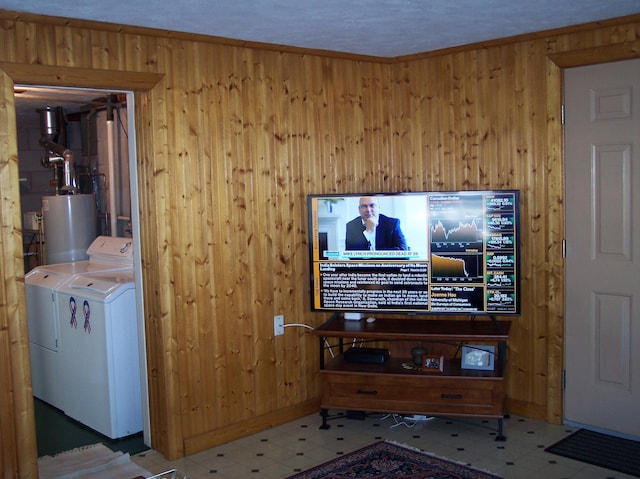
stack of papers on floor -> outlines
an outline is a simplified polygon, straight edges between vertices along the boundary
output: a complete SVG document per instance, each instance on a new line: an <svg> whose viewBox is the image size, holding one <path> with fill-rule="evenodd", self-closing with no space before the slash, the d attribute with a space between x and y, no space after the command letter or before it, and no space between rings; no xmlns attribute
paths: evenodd
<svg viewBox="0 0 640 479"><path fill-rule="evenodd" d="M132 462L128 453L115 452L100 443L71 450L52 456L43 456L38 459L39 475L40 479L90 479L121 478L152 477L151 473Z"/></svg>

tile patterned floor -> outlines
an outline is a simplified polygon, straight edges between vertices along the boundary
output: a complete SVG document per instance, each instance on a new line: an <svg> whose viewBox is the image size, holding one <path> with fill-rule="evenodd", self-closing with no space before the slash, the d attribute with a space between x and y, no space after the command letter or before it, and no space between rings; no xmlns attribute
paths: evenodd
<svg viewBox="0 0 640 479"><path fill-rule="evenodd" d="M239 478L272 479L284 478L379 440L390 440L409 445L451 460L464 462L510 479L578 479L630 479L634 477L544 452L545 448L576 430L570 427L548 424L544 422L515 416L504 421L506 442L495 442L496 422L473 419L434 418L430 420L413 423L396 416L372 415L363 420L341 418L329 420L330 430L319 430L321 418L316 414L216 447L173 461L168 461L155 451L151 450L132 456L133 461L154 474L173 469L183 472L191 479L235 479Z"/></svg>

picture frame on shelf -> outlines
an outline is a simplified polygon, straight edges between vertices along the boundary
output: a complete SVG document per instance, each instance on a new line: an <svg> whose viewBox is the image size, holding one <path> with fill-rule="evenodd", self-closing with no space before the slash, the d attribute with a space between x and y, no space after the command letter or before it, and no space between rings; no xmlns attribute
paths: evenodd
<svg viewBox="0 0 640 479"><path fill-rule="evenodd" d="M444 356L440 355L423 354L421 362L421 371L428 373L442 373L444 368Z"/></svg>
<svg viewBox="0 0 640 479"><path fill-rule="evenodd" d="M478 370L493 371L495 367L495 346L487 345L470 345L463 345L461 352L461 368L464 369Z"/></svg>

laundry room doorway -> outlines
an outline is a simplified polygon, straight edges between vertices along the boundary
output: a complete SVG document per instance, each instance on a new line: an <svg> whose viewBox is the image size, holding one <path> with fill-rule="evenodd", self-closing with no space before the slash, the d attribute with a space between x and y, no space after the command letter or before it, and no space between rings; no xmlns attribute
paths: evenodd
<svg viewBox="0 0 640 479"><path fill-rule="evenodd" d="M90 89L26 85L16 84L14 88L15 99L21 207L23 222L25 273L39 265L48 264L48 254L43 227L43 208L47 198L54 198L72 188L79 195L94 195L95 206L96 236L114 236L133 239L133 276L135 284L135 312L137 323L143 438L144 444L150 446L150 420L147 384L146 357L140 242L140 228L134 108L134 94L130 91ZM69 184L67 155L72 157L71 164L75 178L74 185Z"/></svg>

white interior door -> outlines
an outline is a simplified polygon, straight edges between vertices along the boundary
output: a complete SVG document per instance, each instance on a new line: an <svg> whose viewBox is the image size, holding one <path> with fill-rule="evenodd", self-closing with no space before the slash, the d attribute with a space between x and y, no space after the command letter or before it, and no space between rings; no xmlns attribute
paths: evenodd
<svg viewBox="0 0 640 479"><path fill-rule="evenodd" d="M569 69L565 73L566 252L565 371L564 412L566 422L592 429L640 439L640 59L634 60Z"/></svg>

